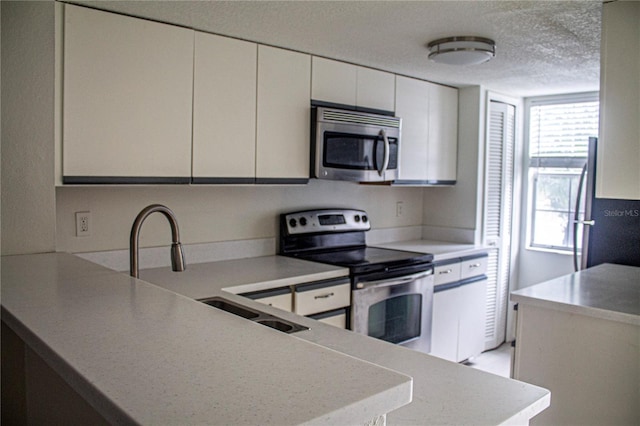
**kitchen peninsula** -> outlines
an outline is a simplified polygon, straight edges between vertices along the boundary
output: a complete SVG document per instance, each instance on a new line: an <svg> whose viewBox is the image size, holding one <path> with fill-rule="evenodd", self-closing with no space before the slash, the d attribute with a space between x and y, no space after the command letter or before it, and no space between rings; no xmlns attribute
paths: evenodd
<svg viewBox="0 0 640 426"><path fill-rule="evenodd" d="M112 423L171 424L364 424L386 418L387 424L525 424L549 405L549 392L539 387L485 373L263 305L221 289L235 285L227 277L211 275L211 296L220 295L230 300L306 326L310 329L288 335L216 310L190 298L64 253L59 253L2 257L2 328L26 343L24 360L40 360L40 370L26 369L27 384L38 378L29 372L49 369L85 401L96 417ZM246 268L254 262L263 262L262 278L275 286L291 279L292 263L301 279L341 273L312 263L289 259L282 265L274 257L245 259ZM194 277L203 266L191 265L185 272L173 274L173 280L190 290L190 270ZM46 414L48 398L55 402L55 395L39 394L44 405L27 414L33 419ZM226 262L211 262L212 271Z"/></svg>
<svg viewBox="0 0 640 426"><path fill-rule="evenodd" d="M640 422L640 295L640 267L602 264L587 269L513 292L510 299L518 304L518 311L514 373L516 379L548 388L552 394L552 406L536 419L536 424L566 424L599 425L603 424L636 425Z"/></svg>

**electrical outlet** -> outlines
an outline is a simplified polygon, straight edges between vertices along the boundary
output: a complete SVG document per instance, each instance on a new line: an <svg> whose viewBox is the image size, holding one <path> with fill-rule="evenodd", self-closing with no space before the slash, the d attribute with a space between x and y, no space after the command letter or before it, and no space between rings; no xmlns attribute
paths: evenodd
<svg viewBox="0 0 640 426"><path fill-rule="evenodd" d="M75 212L76 222L76 237L85 237L91 235L91 213L87 211L83 212Z"/></svg>
<svg viewBox="0 0 640 426"><path fill-rule="evenodd" d="M402 201L398 201L397 203L396 201L396 217L400 217L403 216L403 203Z"/></svg>

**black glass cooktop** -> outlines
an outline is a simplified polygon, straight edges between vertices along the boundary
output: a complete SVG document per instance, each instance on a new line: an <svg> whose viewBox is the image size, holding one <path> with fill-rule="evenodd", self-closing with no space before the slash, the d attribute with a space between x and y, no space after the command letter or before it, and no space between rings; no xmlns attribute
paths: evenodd
<svg viewBox="0 0 640 426"><path fill-rule="evenodd" d="M352 274L386 270L432 262L434 255L422 253L366 246L362 247L342 249L338 250L300 253L296 254L295 257L306 260L346 267L348 267Z"/></svg>

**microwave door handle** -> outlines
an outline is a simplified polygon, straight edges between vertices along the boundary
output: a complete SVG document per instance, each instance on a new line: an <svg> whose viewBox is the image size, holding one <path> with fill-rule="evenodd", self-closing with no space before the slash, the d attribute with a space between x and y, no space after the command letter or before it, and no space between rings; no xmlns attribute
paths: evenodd
<svg viewBox="0 0 640 426"><path fill-rule="evenodd" d="M389 154L390 149L389 142L386 133L384 129L380 129L380 135L383 139L384 143L384 156L383 163L381 168L378 172L379 176L383 176L386 171L388 166L390 153Z"/></svg>

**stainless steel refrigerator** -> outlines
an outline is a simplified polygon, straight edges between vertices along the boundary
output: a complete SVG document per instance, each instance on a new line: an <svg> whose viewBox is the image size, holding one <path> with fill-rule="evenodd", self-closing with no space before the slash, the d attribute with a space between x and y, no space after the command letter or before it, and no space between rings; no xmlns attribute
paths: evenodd
<svg viewBox="0 0 640 426"><path fill-rule="evenodd" d="M589 138L589 156L580 180L581 186L584 186L584 192L580 189L577 194L584 193L584 209L579 209L582 199L578 196L574 221L574 265L576 270L598 265L604 263L611 263L635 266L640 266L640 200L595 198L595 185L597 157L597 138ZM578 243L579 226L583 226L582 251L581 262L578 262ZM584 210L584 217L580 218L580 210Z"/></svg>

